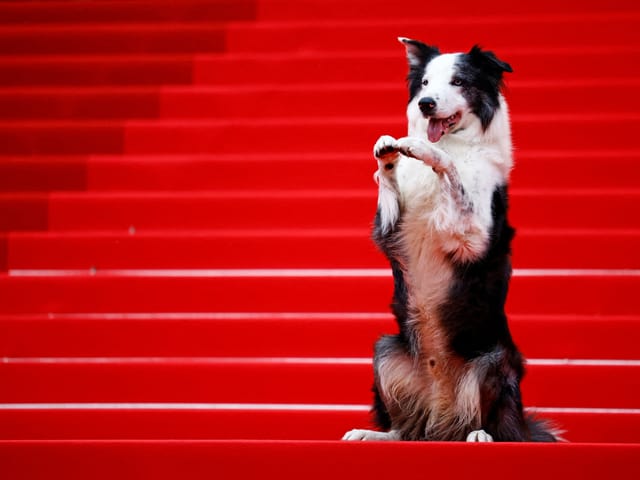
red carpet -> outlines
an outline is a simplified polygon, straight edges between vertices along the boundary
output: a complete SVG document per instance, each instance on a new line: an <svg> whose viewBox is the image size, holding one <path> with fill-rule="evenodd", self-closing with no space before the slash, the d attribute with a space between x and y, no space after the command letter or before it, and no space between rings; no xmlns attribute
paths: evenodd
<svg viewBox="0 0 640 480"><path fill-rule="evenodd" d="M338 0L56 0L0 3L0 475L3 479L210 478L335 479L409 477L469 478L481 472L512 478L636 478L640 476L640 305L636 299L640 284L640 142L640 8L635 1L446 2ZM519 231L514 244L514 274L508 304L514 338L530 361L523 387L524 404L562 427L569 443L560 445L352 444L337 441L347 429L369 426L372 344L379 335L395 330L388 308L392 285L386 262L368 238L376 199L371 148L378 135L404 133L405 59L396 36L414 36L451 52L480 43L514 66L507 80L516 154L510 218Z"/></svg>

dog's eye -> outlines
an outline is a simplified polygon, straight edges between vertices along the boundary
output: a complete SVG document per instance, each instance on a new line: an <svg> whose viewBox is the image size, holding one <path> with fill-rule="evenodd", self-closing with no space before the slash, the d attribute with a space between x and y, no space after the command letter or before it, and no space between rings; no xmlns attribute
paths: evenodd
<svg viewBox="0 0 640 480"><path fill-rule="evenodd" d="M461 86L463 85L463 81L462 80L458 78L454 78L452 81L452 85L457 86Z"/></svg>
<svg viewBox="0 0 640 480"><path fill-rule="evenodd" d="M427 86L429 82L427 79L423 79L422 84L423 86Z"/></svg>

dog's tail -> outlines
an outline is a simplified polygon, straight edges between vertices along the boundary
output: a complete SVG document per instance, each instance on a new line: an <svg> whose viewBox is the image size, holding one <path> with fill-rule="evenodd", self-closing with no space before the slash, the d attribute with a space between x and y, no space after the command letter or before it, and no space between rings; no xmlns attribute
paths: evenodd
<svg viewBox="0 0 640 480"><path fill-rule="evenodd" d="M535 442L561 442L565 441L562 437L564 430L560 429L552 422L548 420L539 418L535 414L527 413L526 416L526 420L530 436L530 441Z"/></svg>

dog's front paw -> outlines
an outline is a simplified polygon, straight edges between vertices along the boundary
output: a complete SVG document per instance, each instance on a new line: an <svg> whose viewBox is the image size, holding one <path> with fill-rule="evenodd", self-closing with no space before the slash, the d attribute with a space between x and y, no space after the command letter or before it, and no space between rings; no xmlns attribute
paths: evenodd
<svg viewBox="0 0 640 480"><path fill-rule="evenodd" d="M395 143L396 150L406 156L414 158L423 162L428 166L432 167L437 172L442 172L448 168L448 156L443 152L432 145L418 138L410 137L405 137L398 139Z"/></svg>
<svg viewBox="0 0 640 480"><path fill-rule="evenodd" d="M424 142L419 139L412 137L404 137L395 141L395 146L398 151L404 155L409 157L416 158L423 155L427 153L428 145Z"/></svg>
<svg viewBox="0 0 640 480"><path fill-rule="evenodd" d="M391 157L397 156L398 152L396 145L396 140L394 137L387 135L382 135L377 141L374 146L373 152L376 159L381 160L391 160L393 159L388 157Z"/></svg>
<svg viewBox="0 0 640 480"><path fill-rule="evenodd" d="M489 434L483 430L477 430L470 432L466 439L467 442L493 442L493 437Z"/></svg>
<svg viewBox="0 0 640 480"><path fill-rule="evenodd" d="M387 441L398 440L397 436L394 431L388 432L380 432L371 430L359 429L355 429L348 432L343 436L342 440L349 441Z"/></svg>

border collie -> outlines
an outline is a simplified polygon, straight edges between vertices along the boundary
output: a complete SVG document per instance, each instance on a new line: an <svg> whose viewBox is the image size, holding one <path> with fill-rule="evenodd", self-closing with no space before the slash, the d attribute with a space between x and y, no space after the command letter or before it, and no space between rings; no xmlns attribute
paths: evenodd
<svg viewBox="0 0 640 480"><path fill-rule="evenodd" d="M375 176L380 190L372 239L389 259L395 284L391 308L399 326L399 334L384 336L375 345L374 366L374 416L380 431L354 429L346 433L343 440L518 441L556 441L553 431L544 423L524 413L519 386L524 373L524 361L509 332L504 307L511 274L510 245L514 232L507 219L508 199L507 186L512 165L512 147L507 104L501 93L504 73L513 69L490 52L475 46L467 53L443 54L436 48L415 40L400 38L406 49L409 68L408 136L399 139L382 135L373 148L379 166Z"/></svg>

